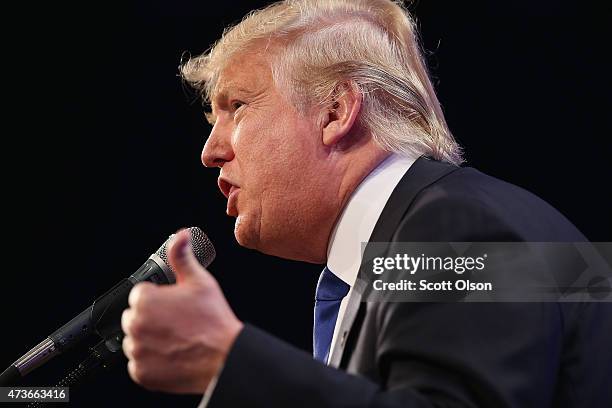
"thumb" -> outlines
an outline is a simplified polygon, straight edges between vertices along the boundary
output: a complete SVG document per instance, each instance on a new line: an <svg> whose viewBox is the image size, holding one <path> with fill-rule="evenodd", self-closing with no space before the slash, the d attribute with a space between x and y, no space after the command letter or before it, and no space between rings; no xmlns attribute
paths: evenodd
<svg viewBox="0 0 612 408"><path fill-rule="evenodd" d="M175 234L167 248L168 260L172 269L175 273L177 283L180 284L188 282L200 282L207 279L210 275L198 261L195 256L192 249L190 232L186 229L182 229Z"/></svg>

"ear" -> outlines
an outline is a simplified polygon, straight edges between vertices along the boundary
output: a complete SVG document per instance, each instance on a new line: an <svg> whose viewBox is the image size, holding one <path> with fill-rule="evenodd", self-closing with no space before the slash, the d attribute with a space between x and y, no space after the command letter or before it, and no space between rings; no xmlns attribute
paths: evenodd
<svg viewBox="0 0 612 408"><path fill-rule="evenodd" d="M339 85L331 102L327 110L325 119L322 130L323 144L331 147L342 141L344 137L348 134L353 127L362 105L363 97L361 93L354 84L347 83Z"/></svg>

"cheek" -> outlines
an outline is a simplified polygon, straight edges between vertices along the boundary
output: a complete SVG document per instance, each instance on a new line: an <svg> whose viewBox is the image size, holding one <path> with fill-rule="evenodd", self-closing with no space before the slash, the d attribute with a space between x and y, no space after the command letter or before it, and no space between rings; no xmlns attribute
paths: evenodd
<svg viewBox="0 0 612 408"><path fill-rule="evenodd" d="M250 187L261 186L272 183L279 178L279 174L289 165L291 160L287 131L281 126L277 126L272 118L268 120L251 121L247 124L240 124L237 128L233 138L234 148L236 154L235 158L239 165L243 177Z"/></svg>
<svg viewBox="0 0 612 408"><path fill-rule="evenodd" d="M317 147L315 130L306 120L281 112L273 117L242 122L237 127L234 140L235 144L236 159L240 168L245 187L243 202L245 214L256 212L266 222L270 221L270 212L278 214L279 207L293 208L300 205L297 201L307 200L307 195L316 179L321 166L317 166Z"/></svg>

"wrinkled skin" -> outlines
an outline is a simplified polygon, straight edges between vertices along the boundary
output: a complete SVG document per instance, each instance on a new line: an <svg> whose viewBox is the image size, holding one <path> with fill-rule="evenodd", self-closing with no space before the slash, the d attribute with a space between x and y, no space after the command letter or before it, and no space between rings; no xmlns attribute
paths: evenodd
<svg viewBox="0 0 612 408"><path fill-rule="evenodd" d="M248 52L234 57L221 74L213 105L215 124L202 153L202 162L206 167L220 167L219 187L228 198L227 214L236 218L235 237L241 245L284 258L320 263L326 261L328 240L336 220L346 202L362 179L387 156L368 133L359 128L357 119L361 108L362 96L348 84L330 106L313 107L300 113L274 83L269 65L262 53ZM135 382L149 389L177 393L203 393L222 366L243 325L231 309L214 277L197 262L188 245L188 231L180 231L168 248L169 261L177 274L177 284L168 286L158 286L147 282L136 285L129 295L129 307L122 316L122 327L126 335L122 348L129 360L128 371Z"/></svg>

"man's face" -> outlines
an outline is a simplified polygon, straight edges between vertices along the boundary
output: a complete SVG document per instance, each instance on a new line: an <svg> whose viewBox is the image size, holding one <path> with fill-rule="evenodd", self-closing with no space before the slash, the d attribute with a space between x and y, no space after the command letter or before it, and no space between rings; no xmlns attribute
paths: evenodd
<svg viewBox="0 0 612 408"><path fill-rule="evenodd" d="M268 62L263 58L253 53L234 57L220 75L217 90L212 100L214 126L202 153L202 161L206 167L220 166L219 187L228 199L227 214L236 217L235 237L241 245L277 256L315 262L323 261L312 256L313 249L319 253L326 248L310 248L312 235L328 234L337 214L331 197L337 187L326 175L330 169L329 150L322 144L320 127L315 113L300 114L275 85Z"/></svg>

